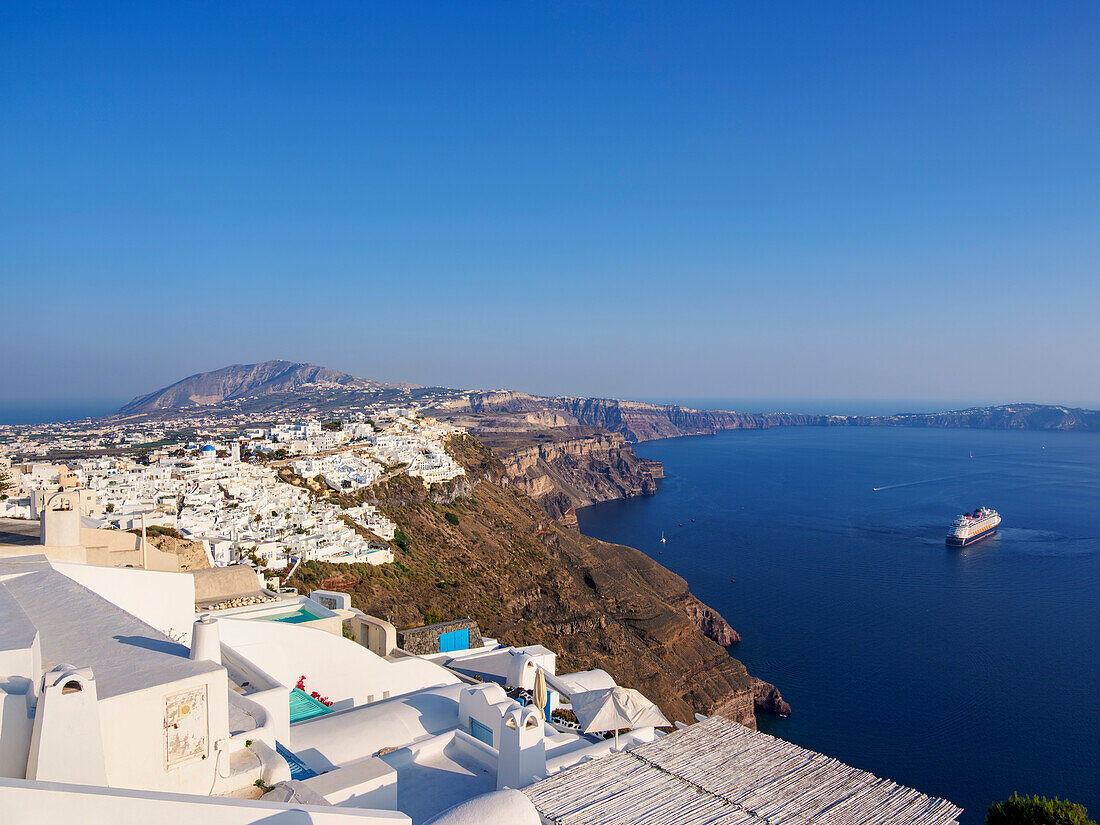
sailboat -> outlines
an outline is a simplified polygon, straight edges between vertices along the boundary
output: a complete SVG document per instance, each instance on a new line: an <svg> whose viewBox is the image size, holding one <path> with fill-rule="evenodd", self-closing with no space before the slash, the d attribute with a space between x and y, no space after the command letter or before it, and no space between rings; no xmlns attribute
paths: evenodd
<svg viewBox="0 0 1100 825"><path fill-rule="evenodd" d="M660 543L664 544L667 541L663 531L660 539Z"/></svg>

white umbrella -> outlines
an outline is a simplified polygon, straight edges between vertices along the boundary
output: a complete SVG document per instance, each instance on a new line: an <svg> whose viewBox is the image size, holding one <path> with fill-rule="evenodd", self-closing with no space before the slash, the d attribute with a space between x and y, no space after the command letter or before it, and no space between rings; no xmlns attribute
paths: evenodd
<svg viewBox="0 0 1100 825"><path fill-rule="evenodd" d="M541 667L536 667L536 673L533 690L533 703L538 707L544 718L547 704L547 686L544 672Z"/></svg>
<svg viewBox="0 0 1100 825"><path fill-rule="evenodd" d="M617 686L613 688L584 692L571 697L572 708L585 733L589 733L614 730L616 749L618 729L631 729L646 727L665 727L671 725L657 707L637 690Z"/></svg>

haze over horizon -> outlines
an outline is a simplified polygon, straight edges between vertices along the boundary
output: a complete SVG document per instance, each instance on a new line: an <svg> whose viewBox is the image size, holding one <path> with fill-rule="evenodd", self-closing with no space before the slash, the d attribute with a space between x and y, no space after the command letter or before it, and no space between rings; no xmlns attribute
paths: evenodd
<svg viewBox="0 0 1100 825"><path fill-rule="evenodd" d="M949 405L1026 401L1100 408L1097 310L1100 306L1100 108L1100 7L1092 3L900 3L876 8L807 3L351 5L331 3L212 7L42 4L10 8L0 35L5 130L0 131L0 272L8 311L0 328L6 407L123 402L198 372L282 356L384 381L635 399L868 399L904 403L950 398Z"/></svg>

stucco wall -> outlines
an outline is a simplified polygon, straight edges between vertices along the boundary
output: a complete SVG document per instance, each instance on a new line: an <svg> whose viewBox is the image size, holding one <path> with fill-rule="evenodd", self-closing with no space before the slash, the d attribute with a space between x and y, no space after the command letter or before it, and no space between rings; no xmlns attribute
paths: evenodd
<svg viewBox="0 0 1100 825"><path fill-rule="evenodd" d="M5 811L5 822L15 825L42 825L46 823L155 823L159 825L332 825L411 825L411 819L401 812L300 805L285 805L271 802L162 793L142 793L117 789L0 779L0 810Z"/></svg>
<svg viewBox="0 0 1100 825"><path fill-rule="evenodd" d="M155 628L171 638L188 643L194 618L194 581L189 573L168 573L129 568L102 567L53 562L55 569Z"/></svg>
<svg viewBox="0 0 1100 825"><path fill-rule="evenodd" d="M215 742L229 736L227 680L223 669L168 684L99 700L100 718L108 783L112 787L200 794L209 794L214 783ZM169 695L204 685L206 689L207 727L206 758L196 757L171 768L166 767L165 740L165 703ZM223 776L229 773L229 766L223 763L221 769ZM221 761L228 762L228 754Z"/></svg>
<svg viewBox="0 0 1100 825"><path fill-rule="evenodd" d="M335 634L287 623L236 619L219 617L221 642L284 685L294 686L301 675L306 677L307 692L315 690L333 701L333 708L339 710L435 685L456 684L461 681L447 670L415 658L391 663L358 644Z"/></svg>

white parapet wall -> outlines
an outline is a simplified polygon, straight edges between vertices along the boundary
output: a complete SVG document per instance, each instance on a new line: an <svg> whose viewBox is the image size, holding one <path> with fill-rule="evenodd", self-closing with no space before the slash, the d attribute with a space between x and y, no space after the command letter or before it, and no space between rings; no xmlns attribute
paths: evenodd
<svg viewBox="0 0 1100 825"><path fill-rule="evenodd" d="M53 568L155 628L173 640L188 644L195 615L195 580L190 573L157 572L132 568L105 567L61 562L53 562Z"/></svg>
<svg viewBox="0 0 1100 825"><path fill-rule="evenodd" d="M219 621L221 642L283 685L292 686L305 675L307 692L315 690L332 700L334 710L340 710L437 685L459 684L460 680L447 670L432 663L411 657L397 661L387 661L361 645L339 636L294 624L221 617Z"/></svg>
<svg viewBox="0 0 1100 825"><path fill-rule="evenodd" d="M328 807L154 792L128 791L119 789L0 778L0 808L8 825L39 825L68 822L92 825L113 825L117 823L155 823L159 825L296 825L411 825L412 819L401 812L342 807Z"/></svg>

